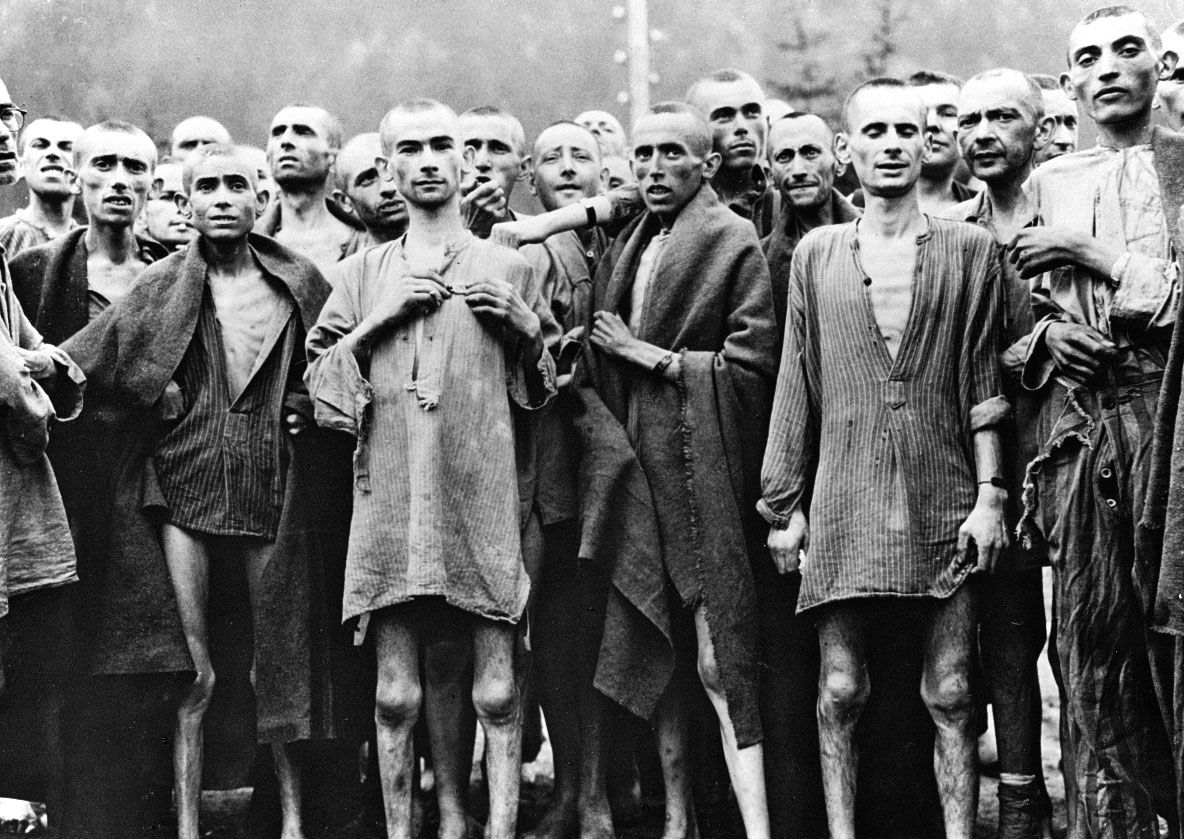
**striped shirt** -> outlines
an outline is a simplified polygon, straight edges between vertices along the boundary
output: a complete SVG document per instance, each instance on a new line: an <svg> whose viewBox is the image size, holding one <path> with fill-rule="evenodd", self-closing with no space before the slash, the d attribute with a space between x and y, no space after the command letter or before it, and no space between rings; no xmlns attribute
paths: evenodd
<svg viewBox="0 0 1184 839"><path fill-rule="evenodd" d="M477 317L466 302L465 288L493 276L510 282L542 320L549 319L536 277L525 258L512 250L467 235L453 247L439 273L454 293L434 311L386 330L361 365L351 350L340 343L409 273L401 239L358 253L330 269L327 278L333 290L307 340L309 367L306 377L319 425L353 434L358 441L354 459L354 499L345 574L344 620L421 596L441 596L456 607L495 620L517 622L525 607L529 586L521 551L519 494L512 404L535 409L528 394L524 360L502 328ZM554 365L545 352L538 363L550 399L554 392Z"/></svg>
<svg viewBox="0 0 1184 839"><path fill-rule="evenodd" d="M226 344L210 288L205 286L196 331L173 381L181 388L185 408L183 417L163 438L152 463L172 524L204 534L250 536L275 539L284 492L280 465L282 445L281 413L285 396L300 380L291 381L294 357L299 360L295 307L287 293L276 310L244 388L235 396L234 377L228 374ZM286 288L277 281L271 281L276 289Z"/></svg>
<svg viewBox="0 0 1184 839"><path fill-rule="evenodd" d="M975 565L957 561L957 532L976 502L976 479L972 448L972 432L996 425L1009 415L1009 404L1003 395L998 356L998 327L1002 306L997 245L987 232L965 223L930 218L928 231L919 236L910 315L896 359L890 358L879 331L864 273L858 260L857 222L815 229L804 237L793 255L784 345L762 475L761 513L772 523L782 524L799 503L806 506L811 528L809 556L797 609L801 611L835 600L871 596L949 596L960 586Z"/></svg>

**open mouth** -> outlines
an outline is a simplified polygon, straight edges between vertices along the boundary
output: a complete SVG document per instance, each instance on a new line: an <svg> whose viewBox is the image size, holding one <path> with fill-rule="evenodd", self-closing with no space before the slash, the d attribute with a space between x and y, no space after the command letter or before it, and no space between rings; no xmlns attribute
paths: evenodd
<svg viewBox="0 0 1184 839"><path fill-rule="evenodd" d="M124 208L129 208L133 206L133 202L131 198L122 196L112 196L103 199L103 203L109 206Z"/></svg>
<svg viewBox="0 0 1184 839"><path fill-rule="evenodd" d="M55 164L48 164L41 167L39 170L42 174L51 173L64 174L64 168Z"/></svg>
<svg viewBox="0 0 1184 839"><path fill-rule="evenodd" d="M664 197L670 195L672 191L669 187L658 185L654 185L646 189L646 194L656 197Z"/></svg>

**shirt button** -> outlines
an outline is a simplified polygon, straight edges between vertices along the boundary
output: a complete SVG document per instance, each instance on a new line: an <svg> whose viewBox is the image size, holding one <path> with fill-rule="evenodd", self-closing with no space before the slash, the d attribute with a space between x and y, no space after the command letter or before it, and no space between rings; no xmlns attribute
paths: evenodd
<svg viewBox="0 0 1184 839"><path fill-rule="evenodd" d="M1111 509L1115 509L1117 506L1117 501L1111 498L1107 498L1106 503Z"/></svg>
<svg viewBox="0 0 1184 839"><path fill-rule="evenodd" d="M1113 471L1107 467L1100 470L1100 474L1102 478L1108 479L1113 476Z"/></svg>

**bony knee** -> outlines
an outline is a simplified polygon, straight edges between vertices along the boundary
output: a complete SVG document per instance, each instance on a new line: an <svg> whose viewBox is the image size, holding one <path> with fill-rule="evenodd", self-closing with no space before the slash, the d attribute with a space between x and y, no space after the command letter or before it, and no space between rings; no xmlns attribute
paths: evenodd
<svg viewBox="0 0 1184 839"><path fill-rule="evenodd" d="M198 669L190 688L182 704L182 710L188 712L204 712L212 700L216 683L216 677L212 668L208 666Z"/></svg>
<svg viewBox="0 0 1184 839"><path fill-rule="evenodd" d="M418 718L422 700L422 690L416 682L408 683L380 684L376 693L375 710L376 723L381 726L413 725Z"/></svg>
<svg viewBox="0 0 1184 839"><path fill-rule="evenodd" d="M921 694L926 706L934 716L950 719L970 717L974 709L968 673L954 673L942 677L931 684L927 681Z"/></svg>
<svg viewBox="0 0 1184 839"><path fill-rule="evenodd" d="M506 679L496 679L474 684L472 697L474 706L479 717L487 721L505 721L514 718L519 710L519 696L516 684L511 677Z"/></svg>
<svg viewBox="0 0 1184 839"><path fill-rule="evenodd" d="M819 692L819 710L826 715L839 715L860 711L866 704L870 694L870 686L867 679L853 674L836 672L827 674L822 681Z"/></svg>
<svg viewBox="0 0 1184 839"><path fill-rule="evenodd" d="M700 681L709 695L722 695L724 691L720 669L714 656L700 653L697 660L697 670Z"/></svg>

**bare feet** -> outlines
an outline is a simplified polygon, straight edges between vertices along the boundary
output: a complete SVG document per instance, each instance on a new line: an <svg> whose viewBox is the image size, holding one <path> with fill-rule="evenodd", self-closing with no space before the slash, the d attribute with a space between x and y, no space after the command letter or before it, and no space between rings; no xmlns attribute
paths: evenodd
<svg viewBox="0 0 1184 839"><path fill-rule="evenodd" d="M673 811L667 810L666 819L662 839L697 839L698 835L697 824L693 809L689 805L685 810L677 809Z"/></svg>
<svg viewBox="0 0 1184 839"><path fill-rule="evenodd" d="M463 811L457 812L441 809L439 815L438 839L466 839L470 831L469 819Z"/></svg>
<svg viewBox="0 0 1184 839"><path fill-rule="evenodd" d="M612 816L605 801L603 810L582 809L580 820L580 828L579 839L615 839L616 835L613 826Z"/></svg>

